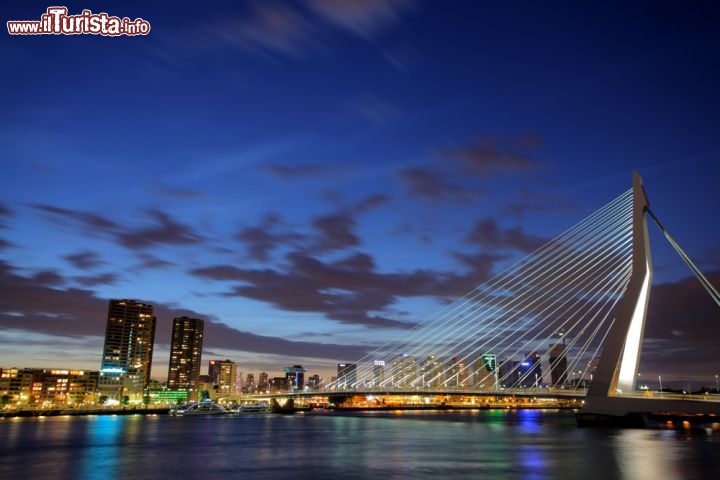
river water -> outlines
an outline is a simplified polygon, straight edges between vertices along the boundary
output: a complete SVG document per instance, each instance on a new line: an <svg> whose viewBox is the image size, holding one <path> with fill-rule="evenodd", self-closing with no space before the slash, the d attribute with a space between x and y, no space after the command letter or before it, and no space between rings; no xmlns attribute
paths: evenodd
<svg viewBox="0 0 720 480"><path fill-rule="evenodd" d="M720 479L720 430L577 429L572 411L502 410L446 412L434 411L295 414L291 415L255 414L213 417L125 416L50 417L0 419L0 479L220 479L455 479Z"/></svg>

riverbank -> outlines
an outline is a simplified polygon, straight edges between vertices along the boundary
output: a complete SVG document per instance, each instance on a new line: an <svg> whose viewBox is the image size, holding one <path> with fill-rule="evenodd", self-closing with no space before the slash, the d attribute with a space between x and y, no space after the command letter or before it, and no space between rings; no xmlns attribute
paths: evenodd
<svg viewBox="0 0 720 480"><path fill-rule="evenodd" d="M169 413L169 408L100 408L96 409L54 409L32 410L24 410L0 412L0 418L29 417L64 416L110 415L163 415Z"/></svg>

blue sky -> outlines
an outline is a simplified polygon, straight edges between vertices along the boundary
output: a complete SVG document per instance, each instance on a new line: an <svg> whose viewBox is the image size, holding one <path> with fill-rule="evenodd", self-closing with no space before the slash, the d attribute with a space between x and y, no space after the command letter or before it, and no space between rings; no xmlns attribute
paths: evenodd
<svg viewBox="0 0 720 480"><path fill-rule="evenodd" d="M165 377L172 316L188 313L208 320L203 359L226 357L239 362L241 371L279 373L285 365L300 363L329 378L338 362L360 358L365 351L402 335L407 329L630 188L633 168L643 175L653 210L716 286L720 257L716 213L720 205L720 8L713 2L511 2L380 0L309 0L292 2L164 2L64 2L71 15L86 9L150 22L150 35L113 37L82 35L4 36L0 45L2 76L0 131L0 366L72 366L98 369L109 298L132 298L154 304L159 319L153 377ZM683 354L707 376L717 368L699 345L718 336L717 307L701 292L686 292L688 271L665 245L653 245L656 289L646 335L647 371L661 371L674 355ZM50 4L7 1L0 9L4 20L38 20Z"/></svg>

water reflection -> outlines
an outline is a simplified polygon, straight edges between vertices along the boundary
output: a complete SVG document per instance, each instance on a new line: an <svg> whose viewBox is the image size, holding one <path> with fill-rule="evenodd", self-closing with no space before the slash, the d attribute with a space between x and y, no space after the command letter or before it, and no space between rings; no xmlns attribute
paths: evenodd
<svg viewBox="0 0 720 480"><path fill-rule="evenodd" d="M227 417L173 417L111 416L10 420L0 421L0 478L125 478L229 478L243 476L250 478L437 479L491 478L496 479L607 478L714 478L720 456L720 434L653 430L611 430L577 429L571 412L503 411L381 413L366 414L270 415Z"/></svg>

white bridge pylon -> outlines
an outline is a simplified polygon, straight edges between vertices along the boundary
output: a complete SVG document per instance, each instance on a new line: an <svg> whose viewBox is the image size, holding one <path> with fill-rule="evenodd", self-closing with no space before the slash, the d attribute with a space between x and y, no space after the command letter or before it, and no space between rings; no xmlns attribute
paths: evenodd
<svg viewBox="0 0 720 480"><path fill-rule="evenodd" d="M632 271L627 288L619 304L616 316L605 341L600 359L588 392L588 396L614 396L623 392L630 393L634 391L637 377L652 276L651 258L647 228L646 213L649 209L649 204L640 175L633 171L632 217L633 238L632 245Z"/></svg>

